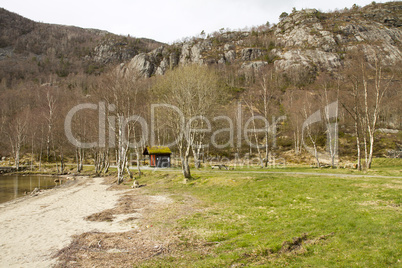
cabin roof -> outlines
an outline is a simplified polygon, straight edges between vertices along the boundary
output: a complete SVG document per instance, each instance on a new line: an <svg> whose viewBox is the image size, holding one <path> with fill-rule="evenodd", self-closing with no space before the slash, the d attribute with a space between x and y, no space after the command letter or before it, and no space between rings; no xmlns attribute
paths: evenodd
<svg viewBox="0 0 402 268"><path fill-rule="evenodd" d="M165 146L147 146L144 150L143 155L163 154L170 154L172 153L169 147Z"/></svg>

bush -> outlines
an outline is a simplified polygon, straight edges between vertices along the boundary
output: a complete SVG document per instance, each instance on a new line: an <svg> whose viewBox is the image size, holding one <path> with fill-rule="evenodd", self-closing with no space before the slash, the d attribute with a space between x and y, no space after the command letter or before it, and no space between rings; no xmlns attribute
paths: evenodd
<svg viewBox="0 0 402 268"><path fill-rule="evenodd" d="M287 17L288 17L289 14L287 12L283 12L279 17L280 22L281 21Z"/></svg>

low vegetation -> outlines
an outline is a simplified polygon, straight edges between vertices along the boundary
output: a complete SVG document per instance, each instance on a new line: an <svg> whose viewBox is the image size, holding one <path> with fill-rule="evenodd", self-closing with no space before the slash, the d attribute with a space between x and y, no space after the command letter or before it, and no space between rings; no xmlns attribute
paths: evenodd
<svg viewBox="0 0 402 268"><path fill-rule="evenodd" d="M294 163L322 166L345 167L354 163L357 170L369 170L374 157L401 157L400 106L401 69L398 37L400 4L395 2L326 13L322 13L315 10L293 11L277 25L266 24L243 31L221 30L208 37L204 33L185 43L166 45L150 40L114 35L102 31L37 23L1 8L0 60L0 158L19 169L20 165L40 167L45 164L55 164L59 174L66 173L65 163L77 162L76 173L82 172L83 164L95 164L97 173L106 175L110 166L117 166L120 183L127 161L140 161L143 148L148 145L173 145L169 147L183 164L183 176L191 178L190 165L199 166L201 161L215 158L236 159L255 159L263 169L275 157ZM339 63L336 56L333 68L315 62L309 68L301 58L281 67L286 53L299 54L290 43L299 44L290 34L292 27L301 27L318 38L313 49L323 49L323 35L333 36L338 41L324 49L343 56ZM358 36L356 30L386 17L379 27L367 28L367 32L378 32L371 29L390 29L377 37L385 41L368 49L366 42L356 42ZM346 40L339 42L337 31L350 35ZM397 40L391 44L394 50L388 52L387 39ZM140 62L143 68L126 67ZM93 108L76 109L84 104ZM282 28L286 37L276 33Z"/></svg>
<svg viewBox="0 0 402 268"><path fill-rule="evenodd" d="M77 245L74 251L63 251L61 258L74 259L74 264L109 265L123 264L138 267L226 267L256 266L271 267L277 266L306 267L394 267L400 266L401 220L400 212L402 180L394 177L360 177L350 173L346 176L326 175L314 175L267 173L255 168L245 172L235 170L221 171L205 170L193 171L193 179L184 183L179 171L146 171L139 181L144 187L133 191L131 199L133 205L139 204L138 195L168 197L172 202L162 204L163 210L149 209L147 216L136 222L138 228L131 233L119 234L84 234L76 238L71 246ZM392 174L400 177L402 165L401 160L375 159L372 170L379 174ZM116 209L130 213L127 195ZM129 242L126 237L133 237L142 241L142 246L135 241ZM100 241L106 248L99 248L93 241ZM132 181L128 180L119 187L129 187ZM114 213L106 210L104 215ZM119 251L109 249L118 247ZM103 220L112 220L109 216Z"/></svg>

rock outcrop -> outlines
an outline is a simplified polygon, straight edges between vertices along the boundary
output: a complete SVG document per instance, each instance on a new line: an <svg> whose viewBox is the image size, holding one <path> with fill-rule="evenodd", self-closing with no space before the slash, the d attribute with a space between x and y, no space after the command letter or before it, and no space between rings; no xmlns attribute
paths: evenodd
<svg viewBox="0 0 402 268"><path fill-rule="evenodd" d="M302 65L308 68L318 68L322 70L333 70L341 66L344 54L354 49L359 48L363 50L368 58L373 58L379 55L383 59L384 63L393 64L402 59L401 47L402 35L400 28L385 26L375 21L367 20L358 16L352 16L349 14L330 14L331 19L329 22L329 15L323 15L318 10L303 10L290 15L276 26L275 35L277 38L277 43L281 48L274 51L279 60L275 62L275 67L285 70L292 67L296 64Z"/></svg>
<svg viewBox="0 0 402 268"><path fill-rule="evenodd" d="M269 64L273 64L277 70L290 71L302 68L304 72L317 73L321 71L335 71L343 65L347 53L357 49L363 52L369 60L378 57L386 64L394 64L402 60L402 2L393 2L385 4L372 4L363 8L357 8L330 13L322 13L315 9L296 11L285 18L277 25L260 29L254 29L249 32L220 32L206 38L194 38L189 41L159 48L149 53L136 55L129 63L124 65L124 69L134 70L143 76L162 75L168 70L178 65L193 64L226 64L237 65L240 70L259 69Z"/></svg>
<svg viewBox="0 0 402 268"><path fill-rule="evenodd" d="M98 45L94 49L93 61L104 64L116 62L126 61L132 58L136 55L136 50L128 46L128 42L120 41L116 41L112 39L108 39L103 41Z"/></svg>
<svg viewBox="0 0 402 268"><path fill-rule="evenodd" d="M255 48L246 48L241 50L241 59L244 61L249 61L256 60L263 56L263 53L261 49Z"/></svg>
<svg viewBox="0 0 402 268"><path fill-rule="evenodd" d="M166 46L162 46L148 53L141 53L137 55L133 58L127 63L121 64L119 68L122 73L133 75L139 75L143 77L150 77L155 74L159 75L163 75L167 70L173 68L179 64L179 55L176 50L170 50L165 47Z"/></svg>

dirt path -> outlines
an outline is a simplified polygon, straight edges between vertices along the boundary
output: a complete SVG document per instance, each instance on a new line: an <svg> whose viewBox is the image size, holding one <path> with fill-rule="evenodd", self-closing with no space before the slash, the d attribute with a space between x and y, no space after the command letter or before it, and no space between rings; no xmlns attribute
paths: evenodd
<svg viewBox="0 0 402 268"><path fill-rule="evenodd" d="M26 198L25 200L12 202L0 205L0 267L52 267L57 261L51 257L57 252L71 243L73 235L96 231L101 232L124 232L133 228L133 224L127 224L124 217L110 222L101 222L85 221L85 217L114 207L124 190L107 191L108 185L102 184L103 178L80 178L77 183L69 187L50 190L38 196Z"/></svg>
<svg viewBox="0 0 402 268"><path fill-rule="evenodd" d="M387 178L398 179L402 179L402 177L400 176L394 176L374 175L354 174L350 174L332 173L328 173L308 172L291 172L285 171L287 172L273 171L235 171L233 172L240 173L244 173L271 174L275 174L294 175L298 175L319 176L327 176L331 177L350 178Z"/></svg>
<svg viewBox="0 0 402 268"><path fill-rule="evenodd" d="M269 171L271 170L253 171L229 170L231 171L226 171L229 174L234 173L243 174L247 174L251 173L256 174L273 174L294 175L317 176L339 177L340 178L383 178L402 179L402 176L385 175L355 174L332 173L316 172L311 172L299 171L301 172L293 171ZM156 168L147 168L155 172L176 173L181 173L181 170L174 169ZM214 171L207 168L203 168L205 169L196 170L197 173L209 173ZM226 172L223 170L219 170L216 172Z"/></svg>

